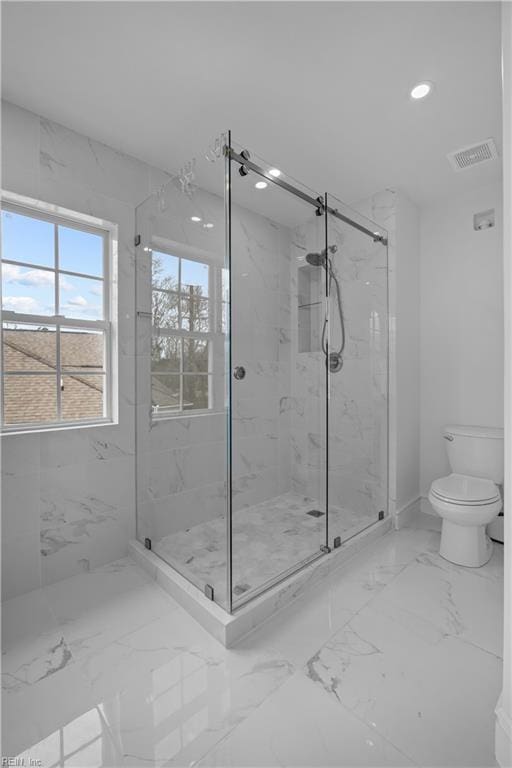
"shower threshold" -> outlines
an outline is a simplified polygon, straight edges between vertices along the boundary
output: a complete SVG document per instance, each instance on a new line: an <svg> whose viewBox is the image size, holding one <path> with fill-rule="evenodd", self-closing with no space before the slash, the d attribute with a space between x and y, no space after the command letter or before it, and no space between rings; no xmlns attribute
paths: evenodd
<svg viewBox="0 0 512 768"><path fill-rule="evenodd" d="M293 567L280 572L272 581L265 581L255 590L242 590L238 596L234 588L234 608L231 615L218 604L218 593L215 602L208 599L203 592L156 553L148 550L138 541L131 542L131 553L139 564L183 607L209 632L227 647L231 647L278 611L306 592L311 586L327 576L330 571L341 566L362 548L391 529L391 520L389 516L382 520L373 522L358 533L347 534L345 542L328 554L318 552L296 561ZM319 522L313 518L307 517L313 523ZM233 580L234 587L238 584Z"/></svg>

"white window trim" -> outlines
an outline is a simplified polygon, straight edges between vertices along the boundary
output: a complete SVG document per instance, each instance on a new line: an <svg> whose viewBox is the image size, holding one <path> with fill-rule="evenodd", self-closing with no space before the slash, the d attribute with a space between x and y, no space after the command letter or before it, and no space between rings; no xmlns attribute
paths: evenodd
<svg viewBox="0 0 512 768"><path fill-rule="evenodd" d="M118 225L107 220L41 201L6 190L0 192L1 207L53 223L86 231L96 234L101 233L104 237L104 272L103 276L104 292L104 320L85 320L69 318L61 315L47 316L29 315L5 310L1 310L2 322L11 322L34 324L35 319L50 325L66 327L96 329L105 331L105 415L97 419L90 418L72 421L38 422L9 425L3 424L3 344L1 359L1 435L36 433L102 426L119 424L118 328L118 246L119 240ZM4 262L55 272L58 267L49 268L5 259ZM90 278L92 276L65 270L66 274L73 274L78 277Z"/></svg>
<svg viewBox="0 0 512 768"><path fill-rule="evenodd" d="M215 368L215 362L224 358L225 336L222 332L222 307L223 303L222 292L222 266L218 264L214 254L193 246L173 242L154 235L151 242L150 255L150 306L152 307L153 284L152 275L152 266L153 250L182 259L206 264L209 268L208 298L210 330L206 332L194 332L181 329L159 328L153 325L153 317L151 308L151 343L154 336L193 338L208 341L210 358L208 374L201 374L208 377L210 406L206 409L182 409L171 411L154 411L150 405L151 423L162 421L223 413L225 409L225 393L218 381L219 373ZM150 347L149 358L150 394L152 390L152 353ZM179 371L181 389L184 374ZM183 296L179 291L179 285L177 295Z"/></svg>

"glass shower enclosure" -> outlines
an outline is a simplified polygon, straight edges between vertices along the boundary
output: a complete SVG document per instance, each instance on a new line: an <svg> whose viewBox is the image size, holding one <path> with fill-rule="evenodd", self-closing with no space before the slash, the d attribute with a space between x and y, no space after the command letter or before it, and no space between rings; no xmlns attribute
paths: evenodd
<svg viewBox="0 0 512 768"><path fill-rule="evenodd" d="M136 210L137 406L137 538L211 599L230 613L387 515L387 232L328 194L311 190L231 139L229 131L215 139L201 157L192 158Z"/></svg>

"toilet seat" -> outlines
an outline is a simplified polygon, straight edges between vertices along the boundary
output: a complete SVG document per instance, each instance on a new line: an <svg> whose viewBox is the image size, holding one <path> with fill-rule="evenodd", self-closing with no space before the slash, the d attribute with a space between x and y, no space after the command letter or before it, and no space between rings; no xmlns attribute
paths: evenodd
<svg viewBox="0 0 512 768"><path fill-rule="evenodd" d="M502 499L501 498L498 488L491 480L454 473L450 475L436 480L432 483L431 490L431 495L443 502L463 506L480 506L493 504Z"/></svg>

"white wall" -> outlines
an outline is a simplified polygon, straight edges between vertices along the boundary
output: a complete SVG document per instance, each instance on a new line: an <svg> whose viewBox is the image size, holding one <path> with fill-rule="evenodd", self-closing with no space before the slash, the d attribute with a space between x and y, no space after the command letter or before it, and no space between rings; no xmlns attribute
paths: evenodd
<svg viewBox="0 0 512 768"><path fill-rule="evenodd" d="M421 211L421 489L423 496L427 495L431 480L450 472L442 437L442 426L455 423L503 426L503 326L501 214L501 187L497 184L470 190L455 200L443 200ZM495 228L479 231L473 230L473 214L495 208L497 219Z"/></svg>
<svg viewBox="0 0 512 768"><path fill-rule="evenodd" d="M419 212L415 205L402 193L397 193L395 206L396 212L395 232L396 244L395 287L396 380L395 384L396 418L396 507L399 512L418 499L420 484L420 307L421 298L420 283Z"/></svg>
<svg viewBox="0 0 512 768"><path fill-rule="evenodd" d="M132 158L4 101L2 105L2 185L4 189L109 220L119 225L119 381L119 425L2 436L2 592L5 599L121 557L127 552L128 541L135 535L135 426L134 250L133 246L135 206L165 181L166 175Z"/></svg>
<svg viewBox="0 0 512 768"><path fill-rule="evenodd" d="M505 336L505 471L504 494L505 515L504 520L505 533L504 546L504 631L503 654L503 687L501 696L496 708L496 729L495 752L498 763L504 768L512 766L512 616L511 612L512 594L512 395L512 197L512 4L503 2L502 7L503 102L503 165L504 175L503 196L504 224L503 228L504 236L503 260L504 270Z"/></svg>

